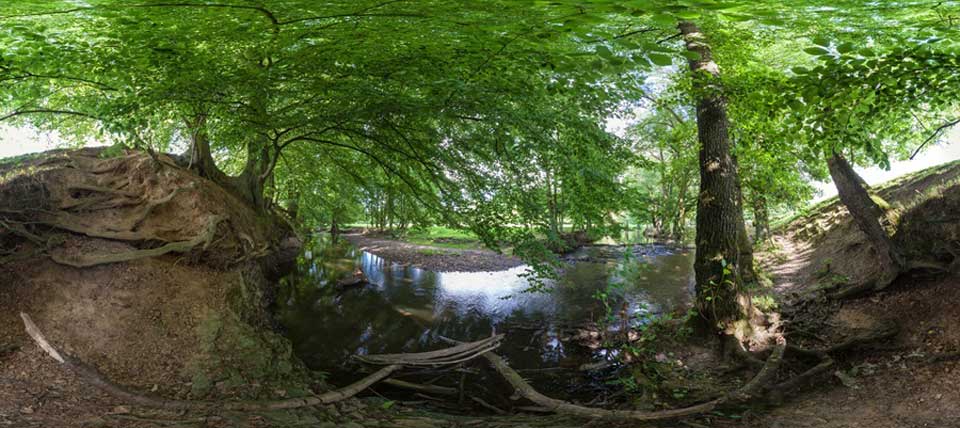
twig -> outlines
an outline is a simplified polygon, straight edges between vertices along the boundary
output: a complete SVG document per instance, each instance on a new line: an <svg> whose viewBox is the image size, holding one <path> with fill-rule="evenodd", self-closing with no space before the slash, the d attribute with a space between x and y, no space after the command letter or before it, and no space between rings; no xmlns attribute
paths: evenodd
<svg viewBox="0 0 960 428"><path fill-rule="evenodd" d="M483 407L496 413L500 415L506 414L506 412L488 403L479 397L471 396L470 398L475 402Z"/></svg>

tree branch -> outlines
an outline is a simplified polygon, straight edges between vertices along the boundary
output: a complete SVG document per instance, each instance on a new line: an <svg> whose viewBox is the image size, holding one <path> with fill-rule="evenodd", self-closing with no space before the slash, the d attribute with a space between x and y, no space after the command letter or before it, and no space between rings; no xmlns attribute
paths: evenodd
<svg viewBox="0 0 960 428"><path fill-rule="evenodd" d="M70 115L88 118L93 120L102 121L103 119L94 115L86 113L68 110L46 109L30 109L26 110L19 110L12 112L0 117L0 122L18 116L30 114L41 114L45 113L50 114L57 114Z"/></svg>
<svg viewBox="0 0 960 428"><path fill-rule="evenodd" d="M86 84L105 90L116 91L116 88L103 83L83 78L74 77L70 76L37 74L30 72L24 72L24 74L15 76L11 76L0 79L0 82L18 80L23 80L31 78L72 81Z"/></svg>
<svg viewBox="0 0 960 428"><path fill-rule="evenodd" d="M909 158L911 160L913 160L921 150L923 147L936 138L946 129L956 125L960 123L960 119L957 119L943 124L934 130L934 132L921 143Z"/></svg>

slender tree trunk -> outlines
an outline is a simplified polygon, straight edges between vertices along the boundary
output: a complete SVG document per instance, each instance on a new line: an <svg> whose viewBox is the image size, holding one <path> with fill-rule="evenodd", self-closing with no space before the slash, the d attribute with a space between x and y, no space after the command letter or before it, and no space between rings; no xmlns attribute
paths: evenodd
<svg viewBox="0 0 960 428"><path fill-rule="evenodd" d="M755 231L754 242L762 242L768 239L770 235L769 214L766 198L758 192L752 202L752 209L754 217L754 227Z"/></svg>
<svg viewBox="0 0 960 428"><path fill-rule="evenodd" d="M331 214L331 224L330 229L331 241L337 244L340 233L339 224L338 226L339 219L337 214L337 210L335 207Z"/></svg>
<svg viewBox="0 0 960 428"><path fill-rule="evenodd" d="M734 174L736 189L735 191L737 206L736 212L738 232L738 245L740 249L740 254L739 265L741 279L744 284L750 284L756 282L756 273L754 268L753 251L752 243L748 235L743 213L743 195L740 177L737 171L739 171L739 165L736 156L733 156Z"/></svg>
<svg viewBox="0 0 960 428"><path fill-rule="evenodd" d="M837 188L840 201L845 205L858 227L866 236L876 253L878 260L884 271L875 287L879 289L885 287L902 271L905 264L904 258L892 242L889 236L880 223L880 218L884 215L883 211L871 198L866 188L866 184L842 155L834 151L830 154L827 162L830 174Z"/></svg>
<svg viewBox="0 0 960 428"><path fill-rule="evenodd" d="M740 243L741 233L744 229L740 200L736 165L731 152L732 145L728 133L729 124L719 82L719 70L712 58L711 51L698 27L691 22L681 22L679 27L685 41L687 50L696 53L700 58L689 62L694 81L694 88L699 98L696 111L699 143L700 187L696 220L696 250L695 266L697 307L702 317L711 325L722 329L745 317L747 312L741 306L746 299L739 299L744 291L740 275L743 256Z"/></svg>
<svg viewBox="0 0 960 428"><path fill-rule="evenodd" d="M187 153L187 157L188 167L199 175L217 182L222 182L226 181L226 176L217 166L212 156L209 138L206 133L205 124L205 116L199 115L192 123L188 123L188 128L190 132L190 146Z"/></svg>

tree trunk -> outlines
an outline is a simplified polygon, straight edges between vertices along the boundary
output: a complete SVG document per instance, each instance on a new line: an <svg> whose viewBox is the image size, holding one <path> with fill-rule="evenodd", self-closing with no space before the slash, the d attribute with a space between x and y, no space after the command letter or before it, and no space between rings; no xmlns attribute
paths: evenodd
<svg viewBox="0 0 960 428"><path fill-rule="evenodd" d="M754 198L752 202L752 209L754 217L754 227L755 231L754 242L762 242L768 239L770 235L769 214L767 203L765 197L761 194L758 193Z"/></svg>
<svg viewBox="0 0 960 428"><path fill-rule="evenodd" d="M339 219L336 213L335 209L331 216L331 223L330 230L331 240L333 243L337 243L340 233L339 224L338 226Z"/></svg>
<svg viewBox="0 0 960 428"><path fill-rule="evenodd" d="M689 63L699 101L696 109L698 130L700 173L701 180L696 219L696 250L695 266L697 307L701 315L710 325L723 329L734 321L744 318L746 311L741 308L741 303L750 299L738 299L742 293L740 236L743 229L736 165L731 153L731 143L728 133L729 124L725 108L725 101L720 93L718 68L712 58L710 49L697 26L690 22L681 22L679 27L685 41L687 50L698 54L699 58Z"/></svg>
<svg viewBox="0 0 960 428"><path fill-rule="evenodd" d="M246 169L240 176L232 177L220 170L212 156L210 142L205 129L205 115L198 115L195 119L187 124L190 135L190 145L185 155L188 168L203 177L213 181L259 210L262 206L262 188L257 192L257 187L249 181L256 178L253 173L248 173Z"/></svg>
<svg viewBox="0 0 960 428"><path fill-rule="evenodd" d="M905 262L903 257L891 241L889 236L880 223L880 219L884 214L882 209L873 201L868 192L864 181L854 170L847 160L839 153L833 152L827 161L830 174L837 188L840 201L845 205L858 227L866 236L876 253L877 258L884 271L874 287L880 289L890 284L904 267Z"/></svg>
<svg viewBox="0 0 960 428"><path fill-rule="evenodd" d="M738 244L740 251L739 267L741 279L744 284L751 284L756 282L756 273L754 268L753 251L752 243L748 235L743 214L743 195L740 177L738 173L739 165L736 156L733 156L734 176L736 187L735 191L737 207L736 211L738 234Z"/></svg>

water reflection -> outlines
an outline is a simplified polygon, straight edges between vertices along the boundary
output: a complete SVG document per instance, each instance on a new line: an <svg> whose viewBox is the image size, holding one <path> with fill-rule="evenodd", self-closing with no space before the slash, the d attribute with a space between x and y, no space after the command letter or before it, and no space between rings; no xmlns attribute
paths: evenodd
<svg viewBox="0 0 960 428"><path fill-rule="evenodd" d="M517 369L559 366L574 367L589 360L604 358L608 353L601 348L588 349L565 334L571 327L602 318L606 312L605 306L595 297L598 290L611 290L609 304L634 316L671 308L688 301L692 285L692 254L685 250L653 245L629 247L590 247L574 254L550 293L525 293L529 283L520 275L527 269L523 266L503 271L436 273L388 261L345 244L330 245L318 239L305 252L296 273L285 279L279 315L297 352L311 368L335 372L346 377L350 355L425 351L444 347L437 335L472 341L487 336L495 331L508 333L500 351ZM348 274L359 267L370 281L371 285L343 290L336 286L337 279Z"/></svg>

